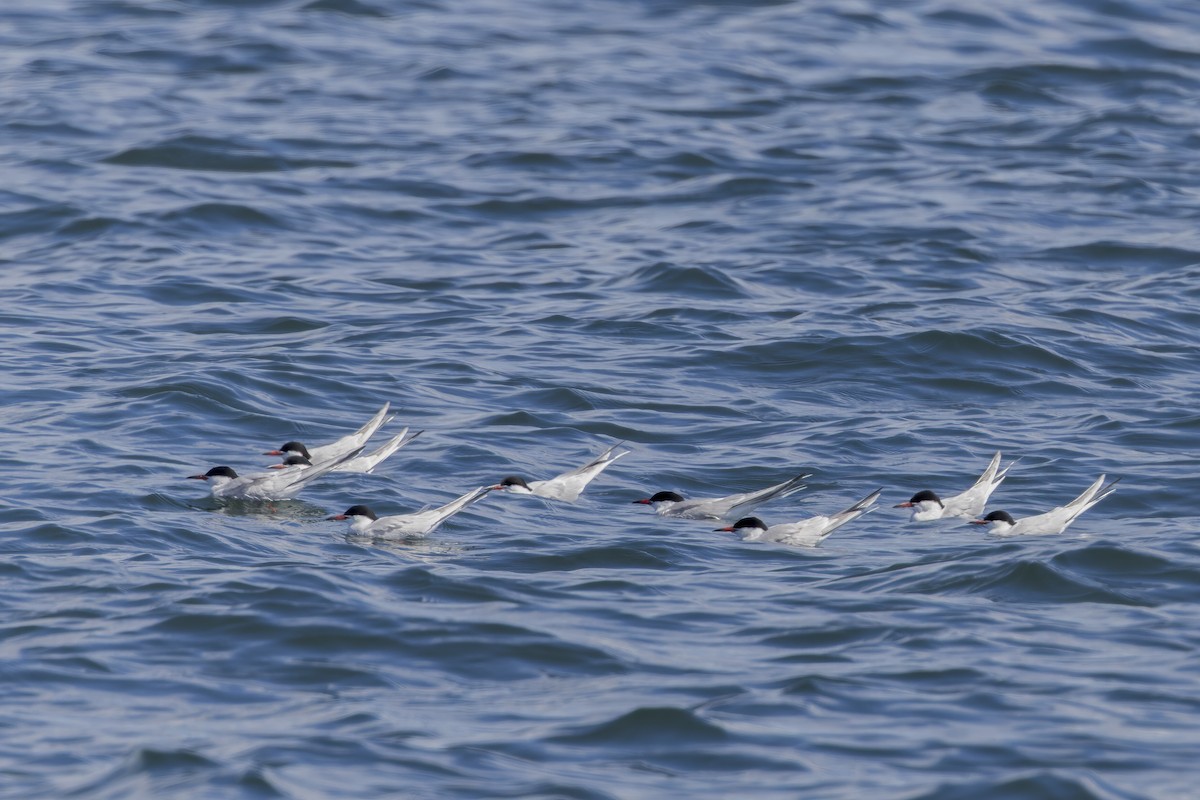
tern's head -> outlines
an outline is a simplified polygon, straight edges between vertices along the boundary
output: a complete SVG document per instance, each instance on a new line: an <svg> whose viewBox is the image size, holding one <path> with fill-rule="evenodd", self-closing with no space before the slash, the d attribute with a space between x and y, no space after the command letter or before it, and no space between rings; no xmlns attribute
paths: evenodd
<svg viewBox="0 0 1200 800"><path fill-rule="evenodd" d="M295 466L304 467L312 466L311 462L306 456L295 454L291 454L284 461L279 464L271 465L269 469L282 469Z"/></svg>
<svg viewBox="0 0 1200 800"><path fill-rule="evenodd" d="M290 441L282 445L279 449L265 452L264 455L283 456L299 455L307 459L311 459L311 455L304 445L298 441Z"/></svg>
<svg viewBox="0 0 1200 800"><path fill-rule="evenodd" d="M943 503L935 492L928 490L922 490L913 495L908 502L897 504L894 508L911 508L911 521L928 521L942 518L945 508Z"/></svg>
<svg viewBox="0 0 1200 800"><path fill-rule="evenodd" d="M922 490L913 495L909 501L895 505L894 508L933 507L944 508L944 505L936 493L930 490Z"/></svg>
<svg viewBox="0 0 1200 800"><path fill-rule="evenodd" d="M999 510L988 513L983 519L971 520L970 524L984 525L993 530L1003 531L1007 530L1016 524L1016 520L1007 512L1002 510Z"/></svg>
<svg viewBox="0 0 1200 800"><path fill-rule="evenodd" d="M499 484L489 487L492 490L498 490L516 493L531 493L532 491L525 479L519 476L508 476L501 480Z"/></svg>
<svg viewBox="0 0 1200 800"><path fill-rule="evenodd" d="M739 520L732 525L722 528L715 529L716 531L735 532L743 532L755 529L763 531L767 531L767 526L760 518L754 517L746 517Z"/></svg>
<svg viewBox="0 0 1200 800"><path fill-rule="evenodd" d="M365 505L353 505L341 514L334 515L327 518L329 520L350 520L357 522L361 519L373 521L378 518L371 509Z"/></svg>
<svg viewBox="0 0 1200 800"><path fill-rule="evenodd" d="M632 501L633 504L655 505L661 503L678 503L685 499L679 494L672 491L659 491L650 497L638 500Z"/></svg>
<svg viewBox="0 0 1200 800"><path fill-rule="evenodd" d="M207 480L211 478L216 482L219 483L238 478L237 473L231 468L227 466L217 466L202 474L189 476L189 479Z"/></svg>

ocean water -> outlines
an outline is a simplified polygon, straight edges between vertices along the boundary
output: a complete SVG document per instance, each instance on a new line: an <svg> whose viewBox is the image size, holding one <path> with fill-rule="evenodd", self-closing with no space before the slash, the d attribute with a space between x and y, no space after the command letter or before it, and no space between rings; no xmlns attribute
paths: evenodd
<svg viewBox="0 0 1200 800"><path fill-rule="evenodd" d="M1192 2L957 0L783 2L391 0L11 0L0 9L0 420L0 796L15 798L897 798L901 800L1121 800L1195 797L1200 699L1200 551L1195 503L1200 447L1200 7ZM422 436L370 475L328 475L293 502L219 504L188 476L222 463L253 473L285 439L324 444L358 427L386 401ZM882 486L881 507L810 549L744 542L708 523L658 518L631 502L661 488L710 497L774 483L810 471L809 489L758 511L771 524L837 510ZM571 505L493 494L420 542L361 542L326 516L362 502L387 515L439 503L512 473L547 478L621 440L630 451ZM1105 472L1120 488L1061 535L998 539L956 520L914 526L895 505L924 487L950 494L971 484L996 449L1019 462L990 504L1019 516L1059 506Z"/></svg>

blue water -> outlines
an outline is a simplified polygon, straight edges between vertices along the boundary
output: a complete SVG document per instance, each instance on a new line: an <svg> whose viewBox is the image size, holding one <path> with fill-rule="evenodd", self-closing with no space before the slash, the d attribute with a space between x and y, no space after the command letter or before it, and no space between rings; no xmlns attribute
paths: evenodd
<svg viewBox="0 0 1200 800"><path fill-rule="evenodd" d="M1200 567L1195 501L1200 448L1200 7L1189 1L639 2L300 0L15 0L0 9L0 532L0 796L16 798L783 798L945 800L1195 798ZM322 444L355 429L387 400L422 436L370 476L330 475L296 500L265 507L215 503L189 475L223 463L251 473L287 438ZM630 501L662 488L709 497L775 483L811 470L810 489L759 511L772 524L839 509L882 485L882 507L812 549L745 543L704 523L658 519ZM365 502L382 514L408 512L514 473L536 479L579 465L618 440L631 449L572 506L493 494L420 543L365 543L325 516ZM1123 481L1063 535L1000 539L955 521L913 526L894 505L920 489L965 489L997 449L1021 461L990 504L1022 516L1068 501L1102 472Z"/></svg>

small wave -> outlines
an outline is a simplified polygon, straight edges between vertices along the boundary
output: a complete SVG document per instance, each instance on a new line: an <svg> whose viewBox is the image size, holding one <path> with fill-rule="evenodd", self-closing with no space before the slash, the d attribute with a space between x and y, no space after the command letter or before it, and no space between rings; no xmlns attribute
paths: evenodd
<svg viewBox="0 0 1200 800"><path fill-rule="evenodd" d="M249 336L292 336L328 328L330 323L322 319L267 315L259 318L246 319L235 323L215 323L211 321L178 324L177 329L186 333L199 336L218 335Z"/></svg>
<svg viewBox="0 0 1200 800"><path fill-rule="evenodd" d="M424 566L412 566L399 571L386 581L397 594L424 602L450 603L454 604L508 602L515 601L511 591L513 587L506 587L504 581L494 581L482 576L470 581L445 575Z"/></svg>
<svg viewBox="0 0 1200 800"><path fill-rule="evenodd" d="M673 569L675 561L672 549L666 544L650 544L643 546L595 546L575 549L564 553L552 554L527 553L508 556L502 559L505 568L520 572L569 572L581 570L628 569L636 570Z"/></svg>
<svg viewBox="0 0 1200 800"><path fill-rule="evenodd" d="M1056 603L1090 602L1153 607L1157 603L1144 595L1149 582L1164 565L1156 556L1139 555L1104 543L1091 544L1060 553L1046 560L1020 556L1026 549L1019 543L1007 541L992 546L982 545L967 553L955 547L912 561L902 562L870 573L837 578L830 585L874 592L915 593L929 595L982 595L994 600L1011 602ZM1196 575L1176 575L1182 585L1195 586ZM1131 557L1128 564L1123 563L1125 553Z"/></svg>
<svg viewBox="0 0 1200 800"><path fill-rule="evenodd" d="M253 229L286 227L282 222L272 215L253 207L236 203L206 202L175 209L158 215L158 219L173 227L205 232L241 228Z"/></svg>
<svg viewBox="0 0 1200 800"><path fill-rule="evenodd" d="M1075 777L1064 771L1041 771L1023 777L998 780L974 780L944 784L936 789L918 795L914 795L908 800L1018 800L1128 800L1138 800L1138 796L1114 788L1092 774Z"/></svg>
<svg viewBox="0 0 1200 800"><path fill-rule="evenodd" d="M435 623L409 624L395 634L402 641L397 645L406 660L419 659L435 666L439 672L445 671L468 678L495 681L538 679L548 676L616 675L627 673L630 667L625 661L595 647L565 640L553 635L513 625L487 622Z"/></svg>
<svg viewBox="0 0 1200 800"><path fill-rule="evenodd" d="M1126 65L1127 70L1132 63L1143 62L1154 69L1164 64L1179 64L1190 63L1194 66L1200 63L1200 48L1192 49L1183 49L1158 45L1146 39L1134 36L1115 36L1106 38L1089 38L1079 43L1076 48L1081 52L1106 61L1119 61ZM1181 43L1186 40L1174 40Z"/></svg>
<svg viewBox="0 0 1200 800"><path fill-rule="evenodd" d="M850 645L884 641L890 637L893 631L890 626L860 625L846 623L833 626L825 626L769 635L762 639L762 644L772 647L778 647L793 651L798 650L836 650Z"/></svg>
<svg viewBox="0 0 1200 800"><path fill-rule="evenodd" d="M1071 263L1090 268L1100 266L1119 267L1123 270L1143 269L1168 271L1200 263L1200 251L1159 245L1143 245L1114 241L1096 241L1084 244L1044 249L1030 255L1034 258L1056 264Z"/></svg>
<svg viewBox="0 0 1200 800"><path fill-rule="evenodd" d="M60 236L67 238L74 238L97 237L125 230L137 230L145 227L144 225L119 218L102 216L89 216L74 219L62 225L56 232Z"/></svg>
<svg viewBox="0 0 1200 800"><path fill-rule="evenodd" d="M541 172L554 172L576 168L574 160L568 157L551 152L537 151L502 151L498 152L476 154L464 159L463 165L474 169L507 168L536 173Z"/></svg>
<svg viewBox="0 0 1200 800"><path fill-rule="evenodd" d="M0 239L19 236L35 235L50 232L82 219L82 212L72 206L58 203L39 202L37 206L17 211L7 211L0 214Z"/></svg>
<svg viewBox="0 0 1200 800"><path fill-rule="evenodd" d="M265 147L233 140L198 136L178 136L152 145L130 148L104 158L101 162L120 166L147 167L193 171L247 173L278 172L309 168L347 168L355 166L354 162L333 159L295 158L272 152Z"/></svg>
<svg viewBox="0 0 1200 800"><path fill-rule="evenodd" d="M617 280L622 287L635 292L649 292L698 297L730 301L749 298L752 294L741 281L722 269L711 265L698 266L694 265L684 266L668 262L657 262L640 268Z"/></svg>
<svg viewBox="0 0 1200 800"><path fill-rule="evenodd" d="M375 5L358 0L313 0L299 8L300 11L311 12L330 12L355 17L362 17L383 19L392 16L388 11ZM406 13L413 13L413 6L406 5Z"/></svg>
<svg viewBox="0 0 1200 800"><path fill-rule="evenodd" d="M512 405L519 407L542 409L546 411L578 412L595 410L596 406L587 393L575 388L562 387L533 389L514 395L510 401Z"/></svg>
<svg viewBox="0 0 1200 800"><path fill-rule="evenodd" d="M219 371L209 377L193 376L186 378L179 376L164 378L141 384L121 388L115 393L120 397L137 400L154 400L158 403L166 401L176 404L183 409L201 410L210 415L215 407L241 412L256 410L253 404L243 397L238 388L239 381L230 381L231 375Z"/></svg>
<svg viewBox="0 0 1200 800"><path fill-rule="evenodd" d="M718 120L752 118L770 115L779 112L783 101L779 99L756 99L711 105L691 105L659 106L652 109L657 113L672 116Z"/></svg>
<svg viewBox="0 0 1200 800"><path fill-rule="evenodd" d="M535 218L612 207L633 207L645 205L645 200L631 196L613 195L590 198L572 198L538 193L516 198L493 198L473 201L461 206L439 206L437 210L449 213L461 213L465 211L471 215L492 218Z"/></svg>
<svg viewBox="0 0 1200 800"><path fill-rule="evenodd" d="M213 780L216 785L224 782L221 776L223 769L221 764L190 748L166 749L155 747L139 747L115 766L108 769L101 775L73 787L61 796L98 797L136 796L156 786L166 793L188 783L203 784ZM262 797L281 797L280 792L268 791Z"/></svg>
<svg viewBox="0 0 1200 800"><path fill-rule="evenodd" d="M1095 603L1148 606L1152 604L1098 584L1088 578L1072 574L1049 563L1039 560L1022 559L1014 563L987 567L970 577L960 576L956 590L970 594L981 594L994 600L1010 602Z"/></svg>
<svg viewBox="0 0 1200 800"><path fill-rule="evenodd" d="M1200 572L1188 566L1159 555L1142 551L1126 545L1115 545L1105 542L1096 542L1083 547L1070 549L1054 556L1050 562L1057 569L1104 588L1141 605L1156 605L1173 602L1181 602L1193 595L1200 582Z"/></svg>
<svg viewBox="0 0 1200 800"><path fill-rule="evenodd" d="M987 9L979 7L966 10L955 8L941 8L925 14L924 18L932 23L977 29L991 33L1012 30L1012 26L999 14L989 14Z"/></svg>
<svg viewBox="0 0 1200 800"><path fill-rule="evenodd" d="M624 750L630 749L655 748L682 749L690 745L719 743L727 739L727 734L723 728L703 719L691 711L674 707L642 707L600 724L571 733L550 737L548 741L569 744L612 747Z"/></svg>
<svg viewBox="0 0 1200 800"><path fill-rule="evenodd" d="M840 403L846 401L841 393L850 393L855 399L892 396L891 381L909 384L908 392L944 401L946 397L1007 398L1023 393L1080 395L1087 390L1077 378L1090 376L1088 369L1043 344L987 329L961 331L931 330L886 337L871 335L816 337L751 343L731 348L696 348L698 361L717 364L726 382L744 374L758 383L767 375L776 375L780 382L818 392ZM927 376L916 382L913 376Z"/></svg>

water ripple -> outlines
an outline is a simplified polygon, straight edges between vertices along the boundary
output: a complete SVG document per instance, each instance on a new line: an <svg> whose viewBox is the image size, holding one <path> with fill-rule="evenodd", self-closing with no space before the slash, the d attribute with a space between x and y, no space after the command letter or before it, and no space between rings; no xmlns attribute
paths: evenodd
<svg viewBox="0 0 1200 800"><path fill-rule="evenodd" d="M0 656L12 701L0 716L5 797L345 796L625 798L654 796L820 798L1188 797L1195 741L1195 600L1200 571L1191 486L1200 434L1195 402L1200 355L1200 244L1194 232L1200 74L1196 8L1183 0L964 4L732 3L504 4L343 0L175 3L54 0L0 10L5 186L0 195L2 402ZM371 475L330 474L290 502L218 502L188 476L223 462L245 473L265 469L280 442L326 443L356 428L388 400L400 426L426 431ZM770 486L805 471L810 488L755 510L772 524L828 512L882 485L882 507L811 549L763 546L631 503L653 491L713 497ZM493 495L419 542L375 542L325 518L357 502L401 514L515 473L549 478L621 440L631 451L572 504ZM964 490L997 449L1018 462L989 504L1023 516L1066 501L1104 471L1121 487L1062 535L999 540L957 520L913 525L896 505L920 489Z"/></svg>

